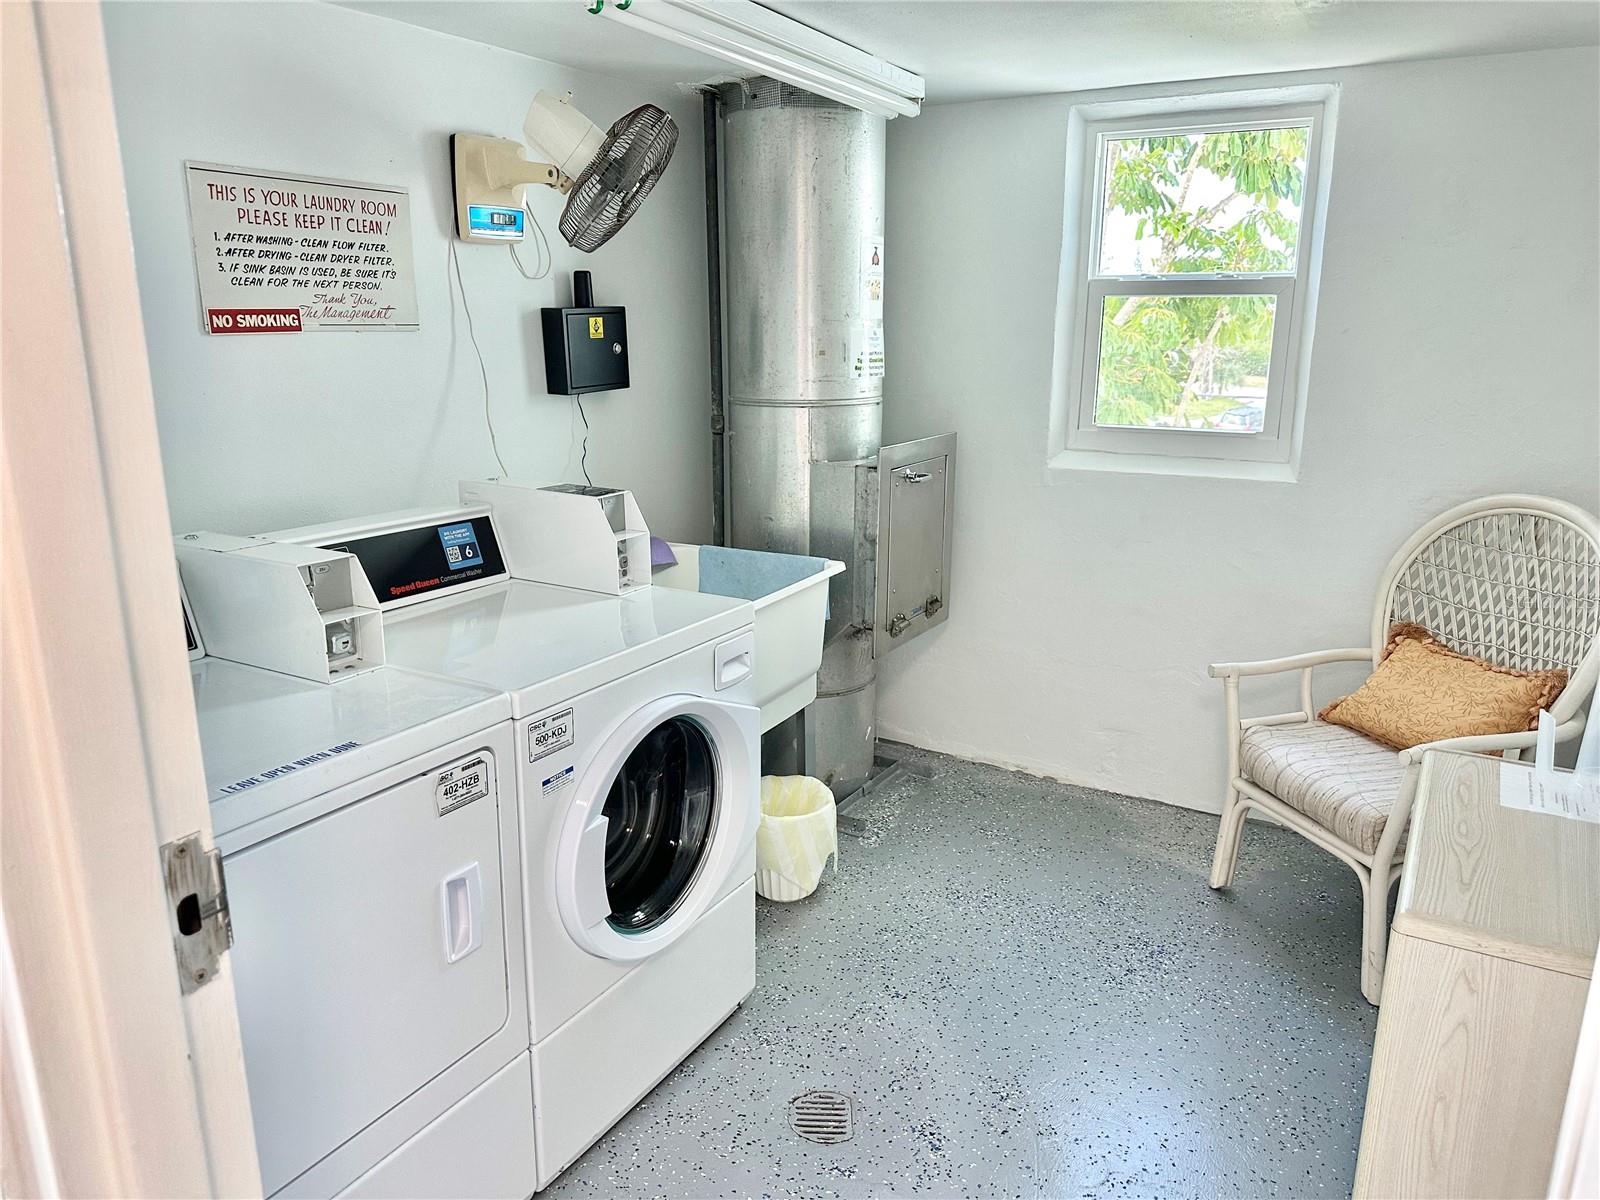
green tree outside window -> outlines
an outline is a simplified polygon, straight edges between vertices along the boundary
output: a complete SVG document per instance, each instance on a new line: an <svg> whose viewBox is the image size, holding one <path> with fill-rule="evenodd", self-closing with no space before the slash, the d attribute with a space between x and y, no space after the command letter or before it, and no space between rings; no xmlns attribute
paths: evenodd
<svg viewBox="0 0 1600 1200"><path fill-rule="evenodd" d="M1113 139L1106 142L1100 268L1102 274L1173 276L1215 273L1245 274L1288 273L1295 271L1309 127L1294 127ZM1199 281L1194 295L1108 295L1099 314L1101 332L1095 422L1102 425L1253 430L1223 415L1255 400L1264 405L1277 297L1269 295L1206 295Z"/></svg>

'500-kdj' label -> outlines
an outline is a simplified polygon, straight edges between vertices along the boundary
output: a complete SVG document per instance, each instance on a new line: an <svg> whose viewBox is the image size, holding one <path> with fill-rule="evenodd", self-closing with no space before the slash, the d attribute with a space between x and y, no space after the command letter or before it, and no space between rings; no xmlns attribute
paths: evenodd
<svg viewBox="0 0 1600 1200"><path fill-rule="evenodd" d="M528 729L529 761L534 762L550 754L574 744L575 730L572 707L530 722Z"/></svg>

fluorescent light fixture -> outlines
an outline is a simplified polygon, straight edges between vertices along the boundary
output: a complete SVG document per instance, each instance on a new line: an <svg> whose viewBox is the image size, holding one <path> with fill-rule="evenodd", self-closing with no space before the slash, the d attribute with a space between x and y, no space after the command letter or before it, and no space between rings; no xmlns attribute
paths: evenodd
<svg viewBox="0 0 1600 1200"><path fill-rule="evenodd" d="M623 9L613 0L600 10L605 17L729 63L749 73L770 76L819 95L886 118L917 115L926 92L923 78L749 0L633 0Z"/></svg>

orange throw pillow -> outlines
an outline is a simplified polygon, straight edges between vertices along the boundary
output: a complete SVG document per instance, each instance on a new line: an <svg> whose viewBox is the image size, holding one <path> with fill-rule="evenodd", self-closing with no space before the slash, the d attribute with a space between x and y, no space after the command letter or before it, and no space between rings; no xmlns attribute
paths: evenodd
<svg viewBox="0 0 1600 1200"><path fill-rule="evenodd" d="M1332 703L1319 712L1319 719L1350 728L1398 750L1450 737L1520 732L1535 729L1540 708L1548 708L1568 683L1566 670L1522 671L1501 667L1443 646L1421 625L1403 623L1393 626L1380 663L1359 690Z"/></svg>

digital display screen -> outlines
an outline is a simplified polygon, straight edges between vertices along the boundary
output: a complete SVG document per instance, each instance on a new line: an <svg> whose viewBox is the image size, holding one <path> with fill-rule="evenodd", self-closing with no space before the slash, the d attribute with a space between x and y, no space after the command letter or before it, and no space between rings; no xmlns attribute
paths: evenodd
<svg viewBox="0 0 1600 1200"><path fill-rule="evenodd" d="M468 224L471 235L481 238L508 240L518 240L523 236L525 229L524 210L517 208L482 205L470 205L468 209Z"/></svg>
<svg viewBox="0 0 1600 1200"><path fill-rule="evenodd" d="M323 545L327 549L352 553L361 563L381 605L469 582L504 575L505 568L492 521L485 516L474 520L425 526Z"/></svg>

